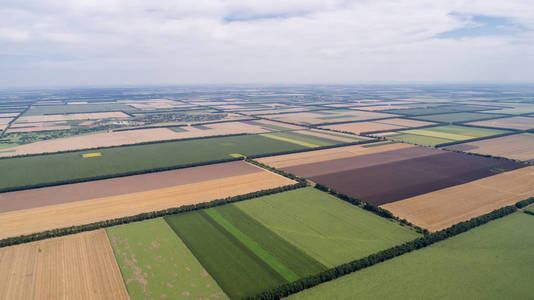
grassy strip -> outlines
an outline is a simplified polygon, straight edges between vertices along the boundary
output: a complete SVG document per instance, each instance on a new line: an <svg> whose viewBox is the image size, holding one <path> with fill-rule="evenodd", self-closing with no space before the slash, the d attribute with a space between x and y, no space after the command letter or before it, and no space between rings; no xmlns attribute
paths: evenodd
<svg viewBox="0 0 534 300"><path fill-rule="evenodd" d="M368 256L333 268L316 275L304 278L292 283L286 284L265 292L246 299L279 299L312 287L317 285L340 277L371 266L415 250L423 248L489 222L513 213L517 211L516 206L507 206L489 213L464 222L459 223L441 231L429 234L414 240Z"/></svg>
<svg viewBox="0 0 534 300"><path fill-rule="evenodd" d="M88 231L134 222L187 212L199 210L245 200L301 188L306 186L306 183L300 182L295 184L250 193L216 200L208 202L190 205L186 205L162 210L143 213L132 216L123 217L86 224L49 230L15 237L11 237L0 240L0 248L8 246L30 242L82 232Z"/></svg>
<svg viewBox="0 0 534 300"><path fill-rule="evenodd" d="M268 252L252 239L236 227L220 214L217 210L213 209L208 209L204 211L204 212L251 251L264 262L268 265L286 280L290 282L298 280L300 277L294 272L286 266L275 257Z"/></svg>

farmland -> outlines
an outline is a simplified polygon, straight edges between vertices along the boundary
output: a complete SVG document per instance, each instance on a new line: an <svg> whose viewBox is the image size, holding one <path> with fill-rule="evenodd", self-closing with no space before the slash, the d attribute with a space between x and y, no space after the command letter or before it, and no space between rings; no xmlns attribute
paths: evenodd
<svg viewBox="0 0 534 300"><path fill-rule="evenodd" d="M358 111L347 109L340 109L336 110L329 110L305 112L291 113L276 115L262 115L262 117L285 122L302 125L313 124L323 124L350 121L360 121L365 120L385 118L395 116L390 114L375 112Z"/></svg>
<svg viewBox="0 0 534 300"><path fill-rule="evenodd" d="M471 112L461 112L459 113L444 114L432 115L427 115L415 117L416 118L422 120L435 122L446 123L458 123L472 121L482 120L502 117L506 115L496 114L487 114Z"/></svg>
<svg viewBox="0 0 534 300"><path fill-rule="evenodd" d="M323 284L288 298L289 299L352 299L356 298L369 299L491 299L527 299L533 297L530 280L534 274L534 270L531 266L534 262L531 250L534 246L534 235L531 229L534 224L534 217L519 212L431 246L376 265L366 269Z"/></svg>
<svg viewBox="0 0 534 300"><path fill-rule="evenodd" d="M534 118L530 117L512 117L508 118L502 118L491 120L481 121L468 123L469 125L478 126L490 127L499 128L509 129L524 130L534 129Z"/></svg>
<svg viewBox="0 0 534 300"><path fill-rule="evenodd" d="M416 233L387 221L359 208L312 188L306 188L233 204L240 209L286 240L292 243L323 264L330 267L363 257L376 251L417 237Z"/></svg>
<svg viewBox="0 0 534 300"><path fill-rule="evenodd" d="M129 294L132 299L168 298L173 299L190 297L195 298L213 298L225 299L224 294L221 289L162 218L158 218L141 222L112 227L107 230L112 245Z"/></svg>
<svg viewBox="0 0 534 300"><path fill-rule="evenodd" d="M3 248L0 249L0 267L3 272L0 275L0 295L5 299L100 299L129 299L124 284L105 231L94 231Z"/></svg>
<svg viewBox="0 0 534 300"><path fill-rule="evenodd" d="M274 162L273 166L277 166L288 172L333 188L337 191L374 204L379 205L426 193L493 175L498 170L511 170L521 167L520 164L502 160L471 156L467 156L456 153L420 147L412 147L395 149L397 144L387 144L368 148L360 147L369 151L338 158L329 155L325 156L316 153L316 158L296 160L289 160L289 164L283 162L284 158L278 158L279 164L276 157L260 160L264 163ZM402 176L408 172L411 176ZM298 157L296 153L293 157Z"/></svg>
<svg viewBox="0 0 534 300"><path fill-rule="evenodd" d="M232 153L238 153L246 155L254 155L302 149L306 147L278 140L271 139L256 135L237 136L181 141L123 147L98 149L103 156L83 159L82 154L95 151L77 151L66 153L44 155L25 157L0 159L0 174L3 179L0 183L0 190L35 185L44 185L53 183L74 181L89 178L111 176L118 174L132 172L140 172L159 168L178 167L218 160L230 159ZM53 173L48 172L53 169Z"/></svg>
<svg viewBox="0 0 534 300"><path fill-rule="evenodd" d="M435 146L441 144L458 141L474 139L507 133L510 131L503 130L479 128L462 126L451 125L449 126L441 126L422 129L416 129L400 131L400 134L387 136L388 139L401 142L405 142L425 146Z"/></svg>
<svg viewBox="0 0 534 300"><path fill-rule="evenodd" d="M347 123L331 125L324 126L324 128L345 132L351 132L355 134L359 134L363 132L369 132L391 130L408 128L409 127L418 127L431 125L436 124L431 122L420 121L405 119L400 119L395 118L391 119L388 119L376 121L364 122Z"/></svg>
<svg viewBox="0 0 534 300"><path fill-rule="evenodd" d="M524 133L522 134L510 135L498 138L473 142L446 147L446 149L458 151L503 157L516 160L525 161L534 161L534 134L530 133Z"/></svg>
<svg viewBox="0 0 534 300"><path fill-rule="evenodd" d="M534 167L530 166L484 178L464 184L451 187L384 205L383 208L390 210L393 214L408 220L417 225L432 231L441 230L457 223L492 211L503 206L512 205L517 202L534 196Z"/></svg>
<svg viewBox="0 0 534 300"><path fill-rule="evenodd" d="M479 111L488 109L493 108L488 106L470 105L442 105L440 106L432 106L417 108L398 109L390 110L386 110L383 112L388 112L396 114L411 116L430 115L437 114L454 113L458 112Z"/></svg>

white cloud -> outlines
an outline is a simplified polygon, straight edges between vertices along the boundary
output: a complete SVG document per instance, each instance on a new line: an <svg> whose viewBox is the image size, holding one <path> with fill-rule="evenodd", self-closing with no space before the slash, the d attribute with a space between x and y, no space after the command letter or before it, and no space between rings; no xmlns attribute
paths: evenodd
<svg viewBox="0 0 534 300"><path fill-rule="evenodd" d="M470 20L455 17L453 13L505 17L530 30L534 29L534 11L527 0L485 0L463 1L388 0L336 1L306 0L288 1L216 0L178 1L169 0L147 1L140 0L76 1L42 0L4 0L0 13L0 54L8 57L0 67L9 68L9 76L0 75L0 85L7 86L22 84L44 85L49 84L171 84L248 82L305 83L420 81L530 81L534 74L534 62L531 56L534 45L534 36L527 31L507 36L463 38L459 40L437 39L435 35L466 26ZM14 55L32 57L5 62Z"/></svg>

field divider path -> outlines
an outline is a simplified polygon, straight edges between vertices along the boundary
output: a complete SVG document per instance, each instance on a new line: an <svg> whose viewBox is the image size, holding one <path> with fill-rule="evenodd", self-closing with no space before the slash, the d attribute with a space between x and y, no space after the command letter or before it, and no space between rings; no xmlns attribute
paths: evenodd
<svg viewBox="0 0 534 300"><path fill-rule="evenodd" d="M244 233L237 228L227 220L214 209L209 209L205 210L206 214L243 244L268 265L278 273L286 280L290 282L298 280L300 277L294 272L269 253L253 240Z"/></svg>

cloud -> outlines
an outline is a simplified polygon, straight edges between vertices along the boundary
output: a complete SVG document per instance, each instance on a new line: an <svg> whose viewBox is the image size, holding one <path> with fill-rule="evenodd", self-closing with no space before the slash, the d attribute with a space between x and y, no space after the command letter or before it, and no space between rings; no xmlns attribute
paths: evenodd
<svg viewBox="0 0 534 300"><path fill-rule="evenodd" d="M37 0L4 0L0 14L0 66L10 74L0 76L0 86L26 85L143 84L242 83L336 83L422 81L474 82L481 81L511 82L528 81L533 79L534 15L530 1L475 0L471 1L377 0L344 1L326 0L267 1L221 0L176 1L172 0L143 1L139 0L79 1Z"/></svg>

